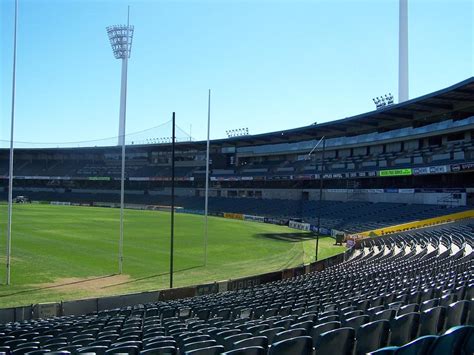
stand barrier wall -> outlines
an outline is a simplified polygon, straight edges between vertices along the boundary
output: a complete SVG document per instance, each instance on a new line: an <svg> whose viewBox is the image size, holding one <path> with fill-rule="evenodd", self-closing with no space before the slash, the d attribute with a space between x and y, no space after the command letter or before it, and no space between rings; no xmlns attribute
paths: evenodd
<svg viewBox="0 0 474 355"><path fill-rule="evenodd" d="M388 234L404 232L421 228L424 228L446 223L452 222L468 218L474 218L474 210L469 210L465 211L446 215L407 223L402 224L359 233L357 233L357 236L362 237L369 237L382 236Z"/></svg>
<svg viewBox="0 0 474 355"><path fill-rule="evenodd" d="M100 311L140 304L158 302L215 293L240 290L254 287L263 284L299 276L310 272L321 271L328 267L343 262L351 252L350 249L343 254L339 254L329 258L318 261L309 265L303 265L293 268L243 278L193 286L132 294L78 300L35 304L26 306L0 309L0 323L14 322L42 318L47 318L61 316L79 315L90 314Z"/></svg>

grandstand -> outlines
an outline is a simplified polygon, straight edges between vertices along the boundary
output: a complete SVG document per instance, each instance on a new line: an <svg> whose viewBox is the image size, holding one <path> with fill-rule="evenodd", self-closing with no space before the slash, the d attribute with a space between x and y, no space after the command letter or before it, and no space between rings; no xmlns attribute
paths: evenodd
<svg viewBox="0 0 474 355"><path fill-rule="evenodd" d="M179 354L325 354L364 354L374 352L378 354L412 353L423 354L472 354L474 347L474 325L474 311L472 298L474 290L472 250L474 246L474 226L471 221L364 241L346 253L344 259L332 265L321 262L318 271L234 291L217 293L210 289L205 295L181 299L156 302L105 310L82 316L63 316L3 324L0 328L0 349L7 353L43 353L49 351L64 351L74 353Z"/></svg>
<svg viewBox="0 0 474 355"><path fill-rule="evenodd" d="M210 210L214 213L241 213L285 220L296 219L311 223L320 215L322 228L339 230L350 234L415 220L434 217L470 209L474 202L474 146L472 140L474 132L474 77L469 79L425 96L345 119L277 132L215 140L211 141ZM48 148L16 150L14 194L28 196L33 200L87 203L115 203L119 202L120 170L120 147L94 147L90 148ZM165 205L170 204L171 144L156 144L128 145L126 160L126 204ZM187 210L200 211L204 209L204 190L206 142L178 142L175 169L177 204ZM7 190L8 151L3 148L0 152L0 197L6 199ZM308 154L323 135L326 141L324 160L320 148L310 158ZM323 201L318 202L320 174L324 181Z"/></svg>

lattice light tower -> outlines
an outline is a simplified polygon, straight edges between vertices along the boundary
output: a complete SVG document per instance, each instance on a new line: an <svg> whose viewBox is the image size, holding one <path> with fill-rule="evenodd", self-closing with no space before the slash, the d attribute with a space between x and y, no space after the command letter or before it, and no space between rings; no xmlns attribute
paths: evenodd
<svg viewBox="0 0 474 355"><path fill-rule="evenodd" d="M106 28L115 59L122 59L121 86L120 106L119 123L119 128L118 145L125 145L125 130L127 87L127 72L128 60L130 57L134 30L134 26L126 25L114 25Z"/></svg>

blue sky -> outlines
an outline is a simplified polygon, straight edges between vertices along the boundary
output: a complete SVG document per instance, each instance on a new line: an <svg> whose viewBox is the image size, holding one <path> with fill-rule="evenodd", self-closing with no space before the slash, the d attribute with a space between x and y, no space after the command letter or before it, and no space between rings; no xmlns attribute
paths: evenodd
<svg viewBox="0 0 474 355"><path fill-rule="evenodd" d="M131 4L131 24L135 25L135 35L129 67L128 88L127 133L135 132L167 122L175 110L178 125L188 131L191 125L194 139L206 139L207 90L212 88L212 138L225 137L225 130L246 127L254 134L329 121L373 110L372 97L391 92L396 96L398 72L398 0L340 0L287 1L255 0L251 1L213 0L144 1L100 0L20 0L19 15L15 141L56 143L97 139L117 136L120 86L120 61L114 59L105 30L108 25L126 23L127 4ZM472 0L409 0L409 49L410 99L448 86L472 76L474 71L474 9ZM0 139L9 140L10 120L13 0L0 0ZM139 138L170 136L169 125L142 134ZM116 144L114 138L81 145Z"/></svg>

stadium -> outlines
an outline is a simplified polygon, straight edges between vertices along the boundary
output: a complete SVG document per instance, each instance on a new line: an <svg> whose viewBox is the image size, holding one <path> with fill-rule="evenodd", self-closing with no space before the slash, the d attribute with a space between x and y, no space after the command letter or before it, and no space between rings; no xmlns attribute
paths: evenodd
<svg viewBox="0 0 474 355"><path fill-rule="evenodd" d="M250 135L246 129L230 132L225 139L192 140L176 140L174 116L165 126L172 138L159 141L126 141L125 124L126 68L123 72L118 145L73 147L16 147L0 148L0 211L9 218L0 220L2 236L1 264L8 268L7 280L0 288L0 352L7 354L249 354L474 354L474 263L474 76L416 98L394 101L392 96L374 100L376 108L370 112L311 125ZM127 66L134 26L107 28L115 57ZM124 31L124 42L114 42L114 31ZM402 74L400 96L408 81Z"/></svg>

